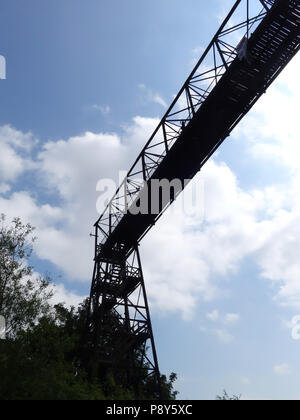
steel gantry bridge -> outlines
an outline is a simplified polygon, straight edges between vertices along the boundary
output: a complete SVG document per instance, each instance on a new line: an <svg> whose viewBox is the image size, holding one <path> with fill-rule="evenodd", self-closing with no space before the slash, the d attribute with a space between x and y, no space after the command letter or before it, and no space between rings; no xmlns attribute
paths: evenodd
<svg viewBox="0 0 300 420"><path fill-rule="evenodd" d="M191 180L253 106L300 49L300 0L237 0L234 5L152 135L136 159L123 182L95 224L95 242L94 269L90 297L88 327L94 338L94 343L107 343L110 332L104 327L106 318L113 315L120 327L119 351L123 353L125 362L117 368L125 369L129 377L134 380L134 361L138 353L141 365L147 371L145 375L153 375L159 384L159 370L140 256L138 247L141 240L184 188L187 180ZM170 194L159 194L157 198L150 193L153 180L166 180L171 182L176 179L181 182L171 189ZM106 361L112 356L107 346L105 352Z"/></svg>

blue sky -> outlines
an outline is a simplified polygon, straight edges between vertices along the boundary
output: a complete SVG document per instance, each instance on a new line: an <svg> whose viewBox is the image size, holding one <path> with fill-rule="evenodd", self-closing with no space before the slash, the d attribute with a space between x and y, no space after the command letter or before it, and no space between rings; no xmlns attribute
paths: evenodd
<svg viewBox="0 0 300 420"><path fill-rule="evenodd" d="M192 69L201 52L219 27L221 18L232 6L232 0L213 0L209 2L169 0L87 0L11 0L1 3L0 14L1 25L0 52L7 61L7 80L0 80L0 210L10 217L19 216L37 227L38 240L33 262L38 273L51 273L57 285L57 298L70 304L78 302L89 293L92 271L93 243L88 236L96 219L97 181L102 178L117 179L119 170L128 169ZM244 399L300 399L300 342L291 338L291 319L300 313L300 266L298 254L300 247L299 152L297 123L300 93L297 83L300 61L296 58L192 183L204 187L204 214L185 217L178 204L166 214L143 241L141 249L161 372L177 371L179 398L213 399L225 389L230 393L242 394Z"/></svg>

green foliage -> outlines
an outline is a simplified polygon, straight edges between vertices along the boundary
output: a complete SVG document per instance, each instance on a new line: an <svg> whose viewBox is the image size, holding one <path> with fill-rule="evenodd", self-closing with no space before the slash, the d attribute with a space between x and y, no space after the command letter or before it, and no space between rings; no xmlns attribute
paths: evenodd
<svg viewBox="0 0 300 420"><path fill-rule="evenodd" d="M216 398L216 400L239 400L241 399L241 395L235 395L229 396L227 392L225 391L227 390L224 390L222 395L220 397L219 394Z"/></svg>
<svg viewBox="0 0 300 420"><path fill-rule="evenodd" d="M28 224L24 226L18 217L13 220L10 226L5 225L5 216L1 214L0 219L0 315L4 316L6 321L7 335L16 334L18 331L26 328L35 322L42 316L46 315L52 309L48 301L52 296L52 292L50 288L48 279L44 279L33 274L33 268L27 264L32 252L32 245L35 239L33 235L34 228Z"/></svg>
<svg viewBox="0 0 300 420"><path fill-rule="evenodd" d="M58 318L56 313L52 318L48 317L41 318L38 323L25 331L19 331L15 337L1 342L0 353L0 398L7 400L82 400L104 399L101 389L94 384L90 384L86 379L86 372L75 365L73 356L76 346L76 334L69 334L66 328L58 323Z"/></svg>
<svg viewBox="0 0 300 420"><path fill-rule="evenodd" d="M162 399L165 400L175 400L177 395L178 395L178 391L174 390L174 384L177 379L177 377L176 373L172 372L169 377L169 379L164 375L163 374L161 378L162 394Z"/></svg>
<svg viewBox="0 0 300 420"><path fill-rule="evenodd" d="M105 345L91 352L91 340L83 334L85 330L88 302L84 302L77 308L68 309L62 304L52 306L49 301L52 296L49 279L35 278L33 268L28 265L28 259L33 251L32 245L34 241L33 233L34 229L31 225L23 225L20 219L14 219L10 226L5 225L5 216L1 214L0 221L0 314L6 318L8 329L7 340L0 340L0 400L133 400L138 389L140 399L154 399L156 390L154 378L146 375L145 365L140 368L140 355L136 355L134 374L134 388L128 384L127 378L107 363L107 358L119 363L125 352L120 350L120 340L123 336L117 321L113 316L108 318L105 328L106 334ZM175 400L177 392L172 389L177 376L172 373L168 379L162 374L162 398ZM106 352L106 359L101 356Z"/></svg>

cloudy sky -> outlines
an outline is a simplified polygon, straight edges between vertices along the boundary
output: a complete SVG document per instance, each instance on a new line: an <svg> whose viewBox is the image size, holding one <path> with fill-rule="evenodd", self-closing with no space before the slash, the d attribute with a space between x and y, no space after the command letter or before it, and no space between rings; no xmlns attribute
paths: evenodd
<svg viewBox="0 0 300 420"><path fill-rule="evenodd" d="M97 216L97 182L104 178L118 179L118 172L127 170L159 121L232 4L232 0L197 1L157 0L11 0L0 4L0 52L7 62L7 80L0 80L0 212L10 217L18 216L36 226L38 239L33 260L36 271L42 274L50 273L57 285L57 299L76 305L89 293L93 264L93 242L89 236ZM300 341L292 338L293 318L300 314L300 149L298 129L300 90L298 79L300 60L296 58L187 188L200 188L203 199L200 211L183 212L181 199L170 209L142 242L141 250L161 372L177 371L179 398L212 399L224 389L229 393L241 394L246 399L300 399Z"/></svg>

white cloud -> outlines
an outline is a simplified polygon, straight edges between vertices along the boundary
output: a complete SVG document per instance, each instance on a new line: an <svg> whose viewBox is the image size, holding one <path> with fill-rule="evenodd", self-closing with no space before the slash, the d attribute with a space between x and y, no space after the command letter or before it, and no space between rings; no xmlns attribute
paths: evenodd
<svg viewBox="0 0 300 420"><path fill-rule="evenodd" d="M43 145L34 164L37 180L45 186L46 192L56 193L60 203L57 207L47 204L41 205L37 196L33 192L34 186L27 191L12 191L8 198L0 198L0 210L9 215L22 217L26 222L30 222L37 227L38 241L36 245L36 253L40 258L49 260L61 269L74 280L91 281L93 259L93 240L88 236L98 215L96 211L96 203L97 197L96 186L98 179L110 177L118 182L118 171L129 167L145 139L145 135L149 135L157 124L157 120L136 117L131 126L124 127L124 134L123 138L115 134L107 134L87 132L80 136L72 137L68 139L48 142ZM9 191L7 185L1 182L2 192ZM21 161L17 145L14 151ZM22 172L27 170L21 165ZM16 130L16 139L18 134Z"/></svg>
<svg viewBox="0 0 300 420"><path fill-rule="evenodd" d="M0 205L1 211L9 217L17 217L19 212L25 223L32 221L33 220L41 229L47 227L51 223L55 223L64 220L63 215L63 211L58 207L53 207L47 204L45 205L37 205L35 200L31 197L29 193L22 191L24 192L15 192L11 194L9 198L0 198Z"/></svg>
<svg viewBox="0 0 300 420"><path fill-rule="evenodd" d="M52 287L52 289L54 294L52 298L51 299L51 303L54 304L63 303L69 308L72 306L77 307L81 303L82 303L86 296L81 296L77 294L74 292L67 290L65 286L62 284L58 284Z"/></svg>
<svg viewBox="0 0 300 420"><path fill-rule="evenodd" d="M97 194L96 189L97 181L101 178L112 178L117 180L117 168L127 167L126 150L118 136L114 134L107 134L86 132L84 135L45 144L42 151L39 155L39 172L50 190L56 190L62 200L61 208L64 218L64 228L57 229L52 223L46 230L39 232L40 243L39 254L44 258L48 255L52 262L63 268L68 275L74 278L86 281L90 281L92 269L93 242L89 236L93 229L93 224L97 218L96 207Z"/></svg>
<svg viewBox="0 0 300 420"><path fill-rule="evenodd" d="M40 169L41 173L47 182L49 187L57 189L62 198L69 200L85 196L86 198L94 191L97 179L102 176L110 177L114 176L115 168L122 164L123 148L117 135L87 132L81 136L72 137L67 140L63 140L47 142L39 155Z"/></svg>
<svg viewBox="0 0 300 420"><path fill-rule="evenodd" d="M206 318L210 320L215 322L218 321L222 322L223 324L232 325L236 323L240 320L240 315L235 313L230 313L226 314L223 316L220 314L218 310L213 310L213 311L206 314Z"/></svg>
<svg viewBox="0 0 300 420"><path fill-rule="evenodd" d="M71 306L78 307L79 304L83 302L86 296L80 296L75 292L67 289L64 284L57 284L53 283L50 275L47 279L50 283L47 291L52 293L52 296L49 301L52 305L60 304L64 304L67 308L71 308ZM33 288L32 293L40 287L40 280L44 276L36 271L33 271L30 276L26 276L20 281L25 284L30 279L33 283Z"/></svg>
<svg viewBox="0 0 300 420"><path fill-rule="evenodd" d="M25 133L22 132L9 125L0 126L0 144L5 143L11 145L19 150L24 150L29 151L36 145L38 141L31 132Z"/></svg>
<svg viewBox="0 0 300 420"><path fill-rule="evenodd" d="M203 214L187 217L182 211L180 200L166 213L159 223L148 235L141 248L148 291L152 304L161 310L180 311L185 319L192 317L198 299L212 300L221 293L212 280L214 275L223 275L238 269L239 263L245 256L258 251L270 236L274 229L267 221L258 222L257 213L266 207L265 191L244 191L239 188L236 177L226 165L209 161L194 182L198 183L200 178L204 180L204 221ZM0 200L1 209L7 213L22 216L36 226L39 239L37 253L40 258L47 259L57 265L72 278L87 281L91 281L93 244L88 235L96 218L95 206L97 197L95 189L98 179L110 177L116 180L119 168L128 168L136 155L157 125L159 120L135 117L131 125L125 126L122 137L115 134L95 133L88 132L80 136L72 137L66 140L51 141L44 144L36 162L37 172L49 190L58 193L61 202L59 206L40 205L37 200L27 192L12 193L9 198ZM187 187L188 193L192 184Z"/></svg>
<svg viewBox="0 0 300 420"><path fill-rule="evenodd" d="M232 342L234 338L227 330L223 329L214 329L213 332L214 335L218 338L220 342L227 344Z"/></svg>
<svg viewBox="0 0 300 420"><path fill-rule="evenodd" d="M230 325L236 324L240 319L240 315L235 313L229 313L227 314L226 314L224 319L224 323Z"/></svg>
<svg viewBox="0 0 300 420"><path fill-rule="evenodd" d="M88 241L85 240L85 236L75 231L68 225L68 215L63 208L47 205L39 205L36 200L27 192L16 192L12 194L7 198L0 198L0 210L11 218L16 217L21 217L24 223L30 223L36 227L36 234L38 239L35 245L35 251L38 257L42 259L48 260L55 264L67 274L76 279L87 279L87 264L82 265L85 259L91 259L91 255L88 251L92 252L92 248L88 246ZM62 228L57 227L61 224Z"/></svg>
<svg viewBox="0 0 300 420"><path fill-rule="evenodd" d="M92 109L93 109L97 111L100 111L101 114L105 116L109 114L111 111L111 109L109 105L105 105L94 104L92 105Z"/></svg>
<svg viewBox="0 0 300 420"><path fill-rule="evenodd" d="M218 310L214 310L211 312L206 314L207 319L211 320L212 321L217 321L219 318L219 312Z"/></svg>
<svg viewBox="0 0 300 420"><path fill-rule="evenodd" d="M144 100L156 103L160 105L164 108L166 108L169 106L159 93L153 91L145 85L143 84L139 84L138 86L139 88L143 93Z"/></svg>
<svg viewBox="0 0 300 420"><path fill-rule="evenodd" d="M9 184L5 183L1 183L0 186L0 194L4 194L10 191L11 188Z"/></svg>
<svg viewBox="0 0 300 420"><path fill-rule="evenodd" d="M192 53L194 55L196 55L200 57L204 52L205 50L205 48L201 46L200 46L193 48Z"/></svg>
<svg viewBox="0 0 300 420"><path fill-rule="evenodd" d="M191 52L192 57L190 61L189 62L189 66L192 68L194 68L203 54L205 50L205 48L201 46L196 46L198 47L193 48Z"/></svg>
<svg viewBox="0 0 300 420"><path fill-rule="evenodd" d="M299 159L297 157L299 152L298 127L298 114L300 90L298 80L298 75L300 63L300 57L297 56L279 77L277 82L268 91L257 103L249 115L237 128L233 134L233 138L235 137L244 136L247 140L248 151L257 159L266 161L266 165L275 162L283 166L283 169L287 169L294 174L299 171L300 167Z"/></svg>
<svg viewBox="0 0 300 420"><path fill-rule="evenodd" d="M163 98L158 94L154 94L151 96L151 100L156 103L160 105L165 108L167 108L167 104Z"/></svg>
<svg viewBox="0 0 300 420"><path fill-rule="evenodd" d="M9 182L15 181L25 170L32 168L33 164L29 158L28 153L34 145L36 141L31 133L23 133L8 125L0 126L0 184L4 181Z"/></svg>
<svg viewBox="0 0 300 420"><path fill-rule="evenodd" d="M276 364L273 368L273 371L275 375L282 376L289 375L291 372L291 366L289 364L285 363L277 365Z"/></svg>
<svg viewBox="0 0 300 420"><path fill-rule="evenodd" d="M209 332L219 339L218 340L224 343L228 343L232 342L234 338L232 334L226 329L222 327L222 324L228 327L232 326L239 321L240 317L238 314L229 313L223 316L218 310L214 310L206 314L206 318L210 321L214 323L214 325L218 324L218 328L203 328L201 332Z"/></svg>
<svg viewBox="0 0 300 420"><path fill-rule="evenodd" d="M167 212L156 227L149 234L141 248L148 291L152 304L161 310L170 311L180 311L185 319L192 317L198 298L210 300L221 294L212 280L212 275L222 275L238 269L238 265L244 256L257 250L265 239L267 229L257 222L256 214L264 205L264 193L255 191L245 192L238 187L237 179L227 166L210 161L195 181L201 177L204 181L204 192L205 224L202 214L190 217L183 214L180 199ZM39 239L37 253L40 258L47 259L62 269L72 278L87 281L91 281L93 244L88 235L97 216L95 211L96 195L95 186L100 177L116 179L119 168L127 168L159 122L155 119L136 117L131 125L124 127L123 135L96 133L87 132L81 136L45 143L38 156L37 167L38 174L50 191L56 191L61 200L60 206L41 205L27 192L12 193L9 198L0 200L0 204L4 212L15 215L17 209L18 214L36 226ZM187 188L187 193L191 187L191 183Z"/></svg>
<svg viewBox="0 0 300 420"><path fill-rule="evenodd" d="M273 185L266 189L263 197L265 213L269 216L269 220L265 221L266 235L264 242L256 256L256 260L261 269L262 276L270 280L279 291L275 299L282 304L300 308L300 289L299 285L300 265L296 249L300 247L300 166L298 157L300 152L298 128L297 124L300 92L298 80L298 74L300 62L300 57L296 57L279 78L277 82L257 104L250 116L241 124L233 137L240 135L247 136L247 147L250 154L272 171L272 165L276 164L276 171L280 170L287 180L277 185Z"/></svg>

